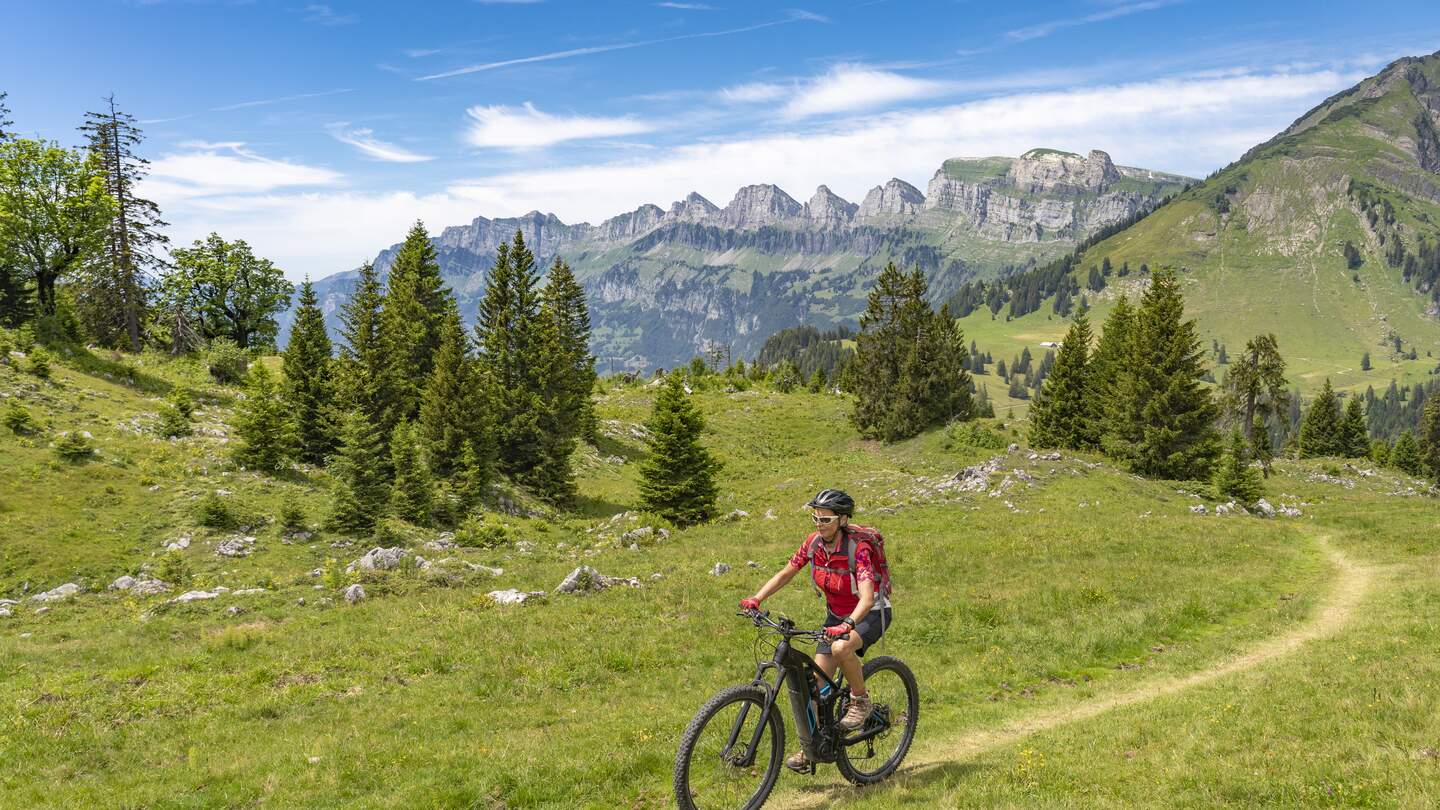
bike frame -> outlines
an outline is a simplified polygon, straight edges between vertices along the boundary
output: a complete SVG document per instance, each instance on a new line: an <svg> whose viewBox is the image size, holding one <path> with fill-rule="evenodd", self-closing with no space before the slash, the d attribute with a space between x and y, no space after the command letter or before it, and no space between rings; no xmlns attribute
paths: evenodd
<svg viewBox="0 0 1440 810"><path fill-rule="evenodd" d="M842 695L843 674L833 679L819 668L811 657L793 646L787 633L794 625L783 617L779 626L781 637L771 661L758 661L753 684L765 690L766 696L759 721L750 737L743 760L735 761L736 766L747 767L753 765L769 713L773 709L782 688L788 684L792 713L804 751L811 762L834 762L836 750L842 745L850 745L874 737L888 728L888 724L838 740L834 738L838 727L832 721L831 705ZM734 722L721 756L726 759L738 741L751 704L745 702ZM830 693L822 698L818 693L815 675L831 687ZM765 672L772 669L777 670L773 685L766 680ZM825 743L824 747L815 745L817 741Z"/></svg>

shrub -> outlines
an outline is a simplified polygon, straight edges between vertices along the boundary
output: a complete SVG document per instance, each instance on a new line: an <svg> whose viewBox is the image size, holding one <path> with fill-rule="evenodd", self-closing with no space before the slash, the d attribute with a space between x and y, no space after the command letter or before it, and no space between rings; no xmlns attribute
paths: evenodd
<svg viewBox="0 0 1440 810"><path fill-rule="evenodd" d="M249 366L248 354L233 341L227 338L216 338L210 342L206 352L206 361L209 372L216 381L223 384L237 384L245 377Z"/></svg>
<svg viewBox="0 0 1440 810"><path fill-rule="evenodd" d="M1005 449L1008 444L1006 437L978 422L971 422L962 424L953 425L946 431L951 442L947 442L947 450L952 445L983 449Z"/></svg>
<svg viewBox="0 0 1440 810"><path fill-rule="evenodd" d="M175 438L192 435L193 428L187 415L171 403L164 403L159 410L159 422L156 429L159 435L166 438Z"/></svg>
<svg viewBox="0 0 1440 810"><path fill-rule="evenodd" d="M489 522L478 515L465 520L455 531L455 541L457 545L474 548L493 549L511 545L515 538L512 530L504 524L497 522Z"/></svg>
<svg viewBox="0 0 1440 810"><path fill-rule="evenodd" d="M95 452L93 446L83 433L72 430L61 436L55 446L55 453L68 462L78 462L90 458Z"/></svg>
<svg viewBox="0 0 1440 810"><path fill-rule="evenodd" d="M12 398L7 406L4 418L5 425L15 434L32 434L40 431L40 426L37 420L17 400Z"/></svg>
<svg viewBox="0 0 1440 810"><path fill-rule="evenodd" d="M178 550L171 550L161 556L154 570L154 576L158 579L171 584L180 585L188 584L192 578L192 573L187 561L182 552Z"/></svg>
<svg viewBox="0 0 1440 810"><path fill-rule="evenodd" d="M196 508L196 520L200 525L214 529L231 529L236 527L240 521L231 506L219 495L212 492L201 499Z"/></svg>
<svg viewBox="0 0 1440 810"><path fill-rule="evenodd" d="M282 531L288 534L294 534L308 530L307 517L302 507L292 502L283 506L280 515Z"/></svg>
<svg viewBox="0 0 1440 810"><path fill-rule="evenodd" d="M16 348L20 351L28 355L35 347L36 341L33 327L29 324L24 324L16 332Z"/></svg>
<svg viewBox="0 0 1440 810"><path fill-rule="evenodd" d="M356 574L347 571L336 558L327 558L322 568L321 584L332 590L338 590L346 587L357 580Z"/></svg>
<svg viewBox="0 0 1440 810"><path fill-rule="evenodd" d="M11 339L7 331L0 330L0 364L8 363L11 351L13 350Z"/></svg>
<svg viewBox="0 0 1440 810"><path fill-rule="evenodd" d="M169 404L175 408L187 420L193 418L194 406L194 402L191 394L188 389L178 386L173 388L167 398Z"/></svg>
<svg viewBox="0 0 1440 810"><path fill-rule="evenodd" d="M50 366L51 360L50 354L44 348L36 347L27 355L26 364L26 371L31 374L42 379L49 379L51 372Z"/></svg>

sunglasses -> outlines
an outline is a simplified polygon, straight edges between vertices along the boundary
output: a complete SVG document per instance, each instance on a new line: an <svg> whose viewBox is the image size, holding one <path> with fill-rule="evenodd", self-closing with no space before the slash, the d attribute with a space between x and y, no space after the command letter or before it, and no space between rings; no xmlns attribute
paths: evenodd
<svg viewBox="0 0 1440 810"><path fill-rule="evenodd" d="M821 526L828 525L838 520L840 516L828 516L812 515L812 519L815 524Z"/></svg>

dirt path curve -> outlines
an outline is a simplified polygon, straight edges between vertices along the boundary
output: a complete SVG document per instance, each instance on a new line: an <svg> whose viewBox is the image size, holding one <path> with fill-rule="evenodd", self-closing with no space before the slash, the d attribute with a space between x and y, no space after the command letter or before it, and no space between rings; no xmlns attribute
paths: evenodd
<svg viewBox="0 0 1440 810"><path fill-rule="evenodd" d="M1356 563L1321 537L1318 543L1337 571L1333 587L1313 617L1289 632L1263 641L1241 655L1226 660L1211 668L1186 675L1173 676L1082 704L1017 719L997 728L981 730L930 745L908 757L900 773L914 773L1017 742L1031 735L1066 724L1091 719L1112 710L1175 694L1260 665L1293 652L1307 643L1334 634L1348 622L1371 586L1374 573L1371 568ZM838 797L828 790L783 797L770 804L778 808L819 807ZM925 733L922 716L921 740ZM849 786L841 786L840 790L850 791Z"/></svg>

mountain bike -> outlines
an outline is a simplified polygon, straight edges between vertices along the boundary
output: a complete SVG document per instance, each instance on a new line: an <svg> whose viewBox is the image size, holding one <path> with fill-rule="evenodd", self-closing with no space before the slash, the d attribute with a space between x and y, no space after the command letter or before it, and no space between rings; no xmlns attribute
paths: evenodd
<svg viewBox="0 0 1440 810"><path fill-rule="evenodd" d="M845 778L858 786L881 781L892 774L906 755L914 737L919 711L918 683L909 668L899 659L883 655L865 663L862 671L875 710L860 729L847 732L838 726L848 707L849 695L840 672L831 680L795 642L824 640L825 632L797 629L790 618L771 619L768 612L742 611L757 627L779 636L771 660L757 660L754 681L720 690L701 708L682 735L673 775L677 805L684 810L755 810L763 805L777 782L785 752L784 725L776 705L783 688L788 697L797 735L809 761L808 773L815 773L817 763L834 763ZM766 670L777 670L773 683L766 680Z"/></svg>

